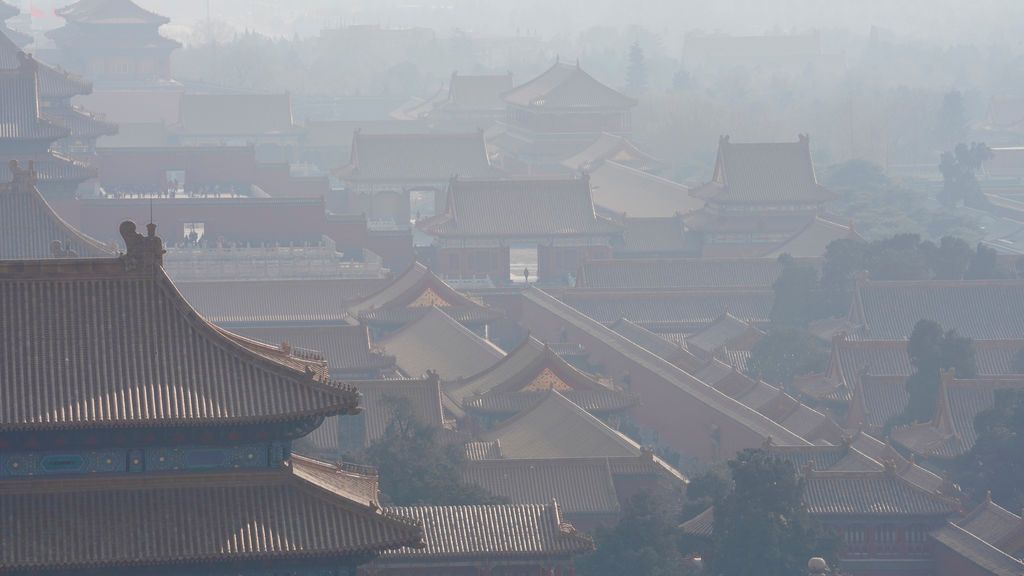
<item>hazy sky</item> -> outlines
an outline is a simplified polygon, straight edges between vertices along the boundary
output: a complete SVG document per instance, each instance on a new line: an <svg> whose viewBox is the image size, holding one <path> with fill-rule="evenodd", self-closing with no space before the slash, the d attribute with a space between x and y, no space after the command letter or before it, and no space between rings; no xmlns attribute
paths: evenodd
<svg viewBox="0 0 1024 576"><path fill-rule="evenodd" d="M459 28L480 35L511 35L535 32L543 37L575 33L593 26L643 26L662 34L672 35L691 30L743 34L812 29L847 29L855 33L866 33L874 24L904 36L931 39L943 44L994 41L1020 43L1024 24L1024 0L772 0L328 0L136 0L141 5L174 18L176 25L188 26L205 17L208 5L211 18L229 22L237 29L251 28L270 35L312 35L327 24L376 24L401 27L419 25L435 28L443 33Z"/></svg>

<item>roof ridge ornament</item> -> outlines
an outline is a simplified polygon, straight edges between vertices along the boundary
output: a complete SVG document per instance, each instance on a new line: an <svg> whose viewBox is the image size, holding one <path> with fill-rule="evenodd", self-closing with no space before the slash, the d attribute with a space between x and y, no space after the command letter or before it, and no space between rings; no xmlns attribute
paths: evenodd
<svg viewBox="0 0 1024 576"><path fill-rule="evenodd" d="M162 239L154 234L157 227L153 222L147 224L147 235L143 236L137 232L136 223L126 219L119 227L119 231L125 243L126 253L121 256L126 272L152 272L163 265L163 254L167 253L163 246Z"/></svg>
<svg viewBox="0 0 1024 576"><path fill-rule="evenodd" d="M35 185L37 181L37 174L34 168L34 161L30 160L28 162L27 169L21 169L18 160L10 160L8 165L12 176L12 191L19 192L26 192L28 188Z"/></svg>

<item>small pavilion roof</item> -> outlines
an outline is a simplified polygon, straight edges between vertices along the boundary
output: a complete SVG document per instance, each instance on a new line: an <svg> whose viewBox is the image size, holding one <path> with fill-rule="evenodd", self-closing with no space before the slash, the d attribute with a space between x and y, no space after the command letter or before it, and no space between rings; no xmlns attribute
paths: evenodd
<svg viewBox="0 0 1024 576"><path fill-rule="evenodd" d="M695 196L717 204L818 204L834 199L835 195L817 183L810 154L809 137L801 134L797 142L747 143L733 143L727 135L720 138L714 174L711 182L694 191Z"/></svg>
<svg viewBox="0 0 1024 576"><path fill-rule="evenodd" d="M506 355L503 351L453 319L440 308L432 307L427 312L375 344L394 358L399 369L409 377L418 377L429 371L434 371L445 381L470 377L491 367Z"/></svg>
<svg viewBox="0 0 1024 576"><path fill-rule="evenodd" d="M75 229L57 214L41 195L35 185L36 176L32 168L24 169L18 167L15 161L8 168L14 177L12 182L0 185L0 260L35 259L78 256L87 257L113 256L115 251ZM61 242L59 249L55 250L54 242Z"/></svg>
<svg viewBox="0 0 1024 576"><path fill-rule="evenodd" d="M129 250L121 257L8 261L0 261L0 317L4 317L0 341L0 399L0 430L24 430L245 424L322 417L355 412L359 403L355 389L329 381L326 364L290 355L280 349L236 336L209 323L191 308L161 269L162 244L151 225L150 236L139 235L128 221L120 228Z"/></svg>
<svg viewBox="0 0 1024 576"><path fill-rule="evenodd" d="M592 171L607 162L626 167L646 172L663 167L664 163L638 148L634 143L624 136L604 132L586 148L578 153L562 161L563 166L574 171Z"/></svg>
<svg viewBox="0 0 1024 576"><path fill-rule="evenodd" d="M561 557L585 553L594 549L593 541L575 530L562 516L558 503L553 500L548 504L389 507L384 510L390 514L419 521L423 527L426 546L422 548L408 547L386 552L372 565L383 567L394 561L402 560L422 562L479 558L503 559Z"/></svg>
<svg viewBox="0 0 1024 576"><path fill-rule="evenodd" d="M588 177L553 177L521 177L497 180L455 178L449 185L446 211L425 221L419 227L429 235L442 237L511 237L566 236L612 236L622 231L616 223L596 215Z"/></svg>
<svg viewBox="0 0 1024 576"><path fill-rule="evenodd" d="M701 209L704 205L704 201L693 197L684 185L617 162L606 161L586 171L589 175L595 204L612 213L637 217L663 217L677 214L682 215Z"/></svg>
<svg viewBox="0 0 1024 576"><path fill-rule="evenodd" d="M957 526L1015 558L1020 558L1024 553L1024 521L1020 516L1009 511L993 502L990 495L986 495L985 500L963 517L954 522Z"/></svg>
<svg viewBox="0 0 1024 576"><path fill-rule="evenodd" d="M70 22L93 24L150 24L158 26L169 23L169 18L154 13L144 9L131 0L81 0L57 10L56 14Z"/></svg>
<svg viewBox="0 0 1024 576"><path fill-rule="evenodd" d="M455 290L419 262L415 262L401 275L392 282L375 293L349 306L349 313L364 323L398 327L420 317L434 307L442 308L447 314L463 324L477 324L489 322L500 317L500 313L477 302Z"/></svg>
<svg viewBox="0 0 1024 576"><path fill-rule="evenodd" d="M636 404L636 398L603 382L599 381L575 368L544 344L534 338L530 337L517 348L485 371L464 379L451 382L446 386L446 394L467 410L486 413L513 414L532 406L552 390L559 391L588 410L602 412L622 410Z"/></svg>
<svg viewBox="0 0 1024 576"><path fill-rule="evenodd" d="M506 108L501 95L514 87L512 74L487 74L465 75L454 72L450 78L447 100L441 103L441 107L464 111L501 111Z"/></svg>
<svg viewBox="0 0 1024 576"><path fill-rule="evenodd" d="M495 171L490 164L482 132L460 133L369 134L356 130L352 138L350 162L337 175L344 179L354 181L407 181L411 183L445 182L454 177L486 177L492 175Z"/></svg>
<svg viewBox="0 0 1024 576"><path fill-rule="evenodd" d="M551 109L571 108L575 110L586 109L627 109L636 106L636 100L617 91L600 82L585 72L580 67L556 62L553 66L537 77L506 92L503 96L506 103L517 106Z"/></svg>
<svg viewBox="0 0 1024 576"><path fill-rule="evenodd" d="M315 461L294 457L290 463L277 470L129 475L81 478L71 482L61 479L6 480L0 487L0 529L9 545L0 548L0 566L15 571L146 569L169 565L320 558L340 560L407 546L422 546L423 532L419 521L379 510L376 501L366 501L357 485L365 483L361 478Z"/></svg>

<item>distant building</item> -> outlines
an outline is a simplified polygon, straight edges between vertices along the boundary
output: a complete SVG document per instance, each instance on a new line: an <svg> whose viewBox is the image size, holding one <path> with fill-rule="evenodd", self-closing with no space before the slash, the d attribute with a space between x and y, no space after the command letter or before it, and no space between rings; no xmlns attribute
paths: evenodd
<svg viewBox="0 0 1024 576"><path fill-rule="evenodd" d="M11 5L6 2L0 1L0 36L4 36L19 48L23 48L32 42L32 37L20 31L13 29L6 21L20 15L20 10L16 7Z"/></svg>
<svg viewBox="0 0 1024 576"><path fill-rule="evenodd" d="M720 138L713 178L710 182L691 191L692 195L706 201L706 207L688 214L685 220L688 229L702 234L704 256L766 256L805 232L816 221L821 205L835 198L833 193L817 183L811 158L808 137L802 134L796 143L732 143L727 135ZM828 243L838 238L853 237L852 229L840 226L832 234L814 231L813 238L817 251L805 246L808 240L800 240L801 256L822 256Z"/></svg>
<svg viewBox="0 0 1024 576"><path fill-rule="evenodd" d="M506 115L503 123L489 133L489 142L500 150L501 167L511 172L532 174L564 171L563 161L585 149L605 134L627 135L632 131L631 112L637 101L599 82L576 65L557 63L539 76L505 93Z"/></svg>
<svg viewBox="0 0 1024 576"><path fill-rule="evenodd" d="M65 25L47 33L57 46L60 56L60 64L77 73L106 85L155 85L171 80L169 61L170 53L181 44L160 35L159 28L169 22L168 18L143 9L130 0L81 0L56 11L66 21Z"/></svg>
<svg viewBox="0 0 1024 576"><path fill-rule="evenodd" d="M169 131L181 146L231 146L266 145L293 146L301 140L301 129L293 123L290 94L216 94L184 93L180 96L177 123L169 127Z"/></svg>

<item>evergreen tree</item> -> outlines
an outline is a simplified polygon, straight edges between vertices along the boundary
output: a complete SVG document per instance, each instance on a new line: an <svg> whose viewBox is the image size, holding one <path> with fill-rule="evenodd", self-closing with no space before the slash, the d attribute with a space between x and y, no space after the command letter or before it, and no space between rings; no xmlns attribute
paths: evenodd
<svg viewBox="0 0 1024 576"><path fill-rule="evenodd" d="M627 88L630 93L638 95L648 91L646 62L644 52L637 40L631 46L629 52L627 74Z"/></svg>
<svg viewBox="0 0 1024 576"><path fill-rule="evenodd" d="M838 542L817 528L808 516L803 500L804 483L791 463L770 455L767 451L747 449L728 464L734 485L732 491L716 504L713 533L713 554L705 572L712 576L796 576L805 574L808 560L812 557L823 557L832 565Z"/></svg>
<svg viewBox="0 0 1024 576"><path fill-rule="evenodd" d="M954 330L944 331L938 323L930 320L920 320L915 324L906 348L915 372L908 378L905 385L908 395L908 401L904 411L887 425L888 429L896 425L929 420L933 416L938 396L942 370L953 369L958 377L970 378L976 375L976 364L974 344L970 338L959 336Z"/></svg>
<svg viewBox="0 0 1024 576"><path fill-rule="evenodd" d="M962 93L957 90L952 90L944 95L942 104L938 112L937 137L944 147L952 146L965 140L968 135L969 127L966 110Z"/></svg>
<svg viewBox="0 0 1024 576"><path fill-rule="evenodd" d="M1002 390L996 392L995 408L979 413L974 422L977 439L971 451L958 460L955 465L954 476L957 482L972 499L978 501L989 492L997 503L1011 510L1020 510L1024 505L1024 390Z"/></svg>
<svg viewBox="0 0 1024 576"><path fill-rule="evenodd" d="M809 265L795 263L790 255L784 254L778 258L784 267L773 285L774 297L770 318L773 326L806 327L809 321L825 316L817 269Z"/></svg>
<svg viewBox="0 0 1024 576"><path fill-rule="evenodd" d="M961 202L968 206L983 207L987 202L977 181L976 173L992 155L991 150L983 143L976 142L969 145L963 143L957 144L953 151L943 153L940 157L939 169L943 176L943 187L939 197L940 201L949 206L955 206Z"/></svg>
<svg viewBox="0 0 1024 576"><path fill-rule="evenodd" d="M578 572L583 576L618 576L628 574L651 576L679 576L685 573L682 564L682 557L678 547L678 531L676 522L667 514L668 506L646 492L639 492L629 500L618 523L610 529L598 529L595 535L597 550L577 561Z"/></svg>
<svg viewBox="0 0 1024 576"><path fill-rule="evenodd" d="M747 372L752 377L762 379L768 383L788 387L796 376L817 372L824 370L828 361L828 354L823 350L816 337L802 329L786 326L772 327L767 335L755 344L747 361Z"/></svg>

